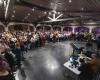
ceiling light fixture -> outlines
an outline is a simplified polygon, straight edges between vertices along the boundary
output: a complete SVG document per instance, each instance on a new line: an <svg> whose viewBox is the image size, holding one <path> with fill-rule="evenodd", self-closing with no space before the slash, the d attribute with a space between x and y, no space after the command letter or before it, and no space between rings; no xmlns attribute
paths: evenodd
<svg viewBox="0 0 100 80"><path fill-rule="evenodd" d="M60 12L57 13L60 14Z"/></svg>
<svg viewBox="0 0 100 80"><path fill-rule="evenodd" d="M69 3L72 3L72 0L69 0Z"/></svg>
<svg viewBox="0 0 100 80"><path fill-rule="evenodd" d="M6 0L5 3L6 1L5 6L5 20L7 17L8 13L8 9L10 5L11 0Z"/></svg>
<svg viewBox="0 0 100 80"><path fill-rule="evenodd" d="M56 17L57 13L58 15L57 11L54 10L50 13L53 13L53 16L52 17L48 16L48 20L49 19L52 21L56 21L64 15L61 13Z"/></svg>
<svg viewBox="0 0 100 80"><path fill-rule="evenodd" d="M35 11L35 8L33 8L32 11Z"/></svg>

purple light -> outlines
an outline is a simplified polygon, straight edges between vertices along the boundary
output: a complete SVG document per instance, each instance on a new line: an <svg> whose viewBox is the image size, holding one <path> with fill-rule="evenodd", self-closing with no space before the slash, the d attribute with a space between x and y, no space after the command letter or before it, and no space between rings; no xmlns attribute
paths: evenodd
<svg viewBox="0 0 100 80"><path fill-rule="evenodd" d="M72 30L72 27L66 27L65 26L64 31L68 32L72 32L73 28Z"/></svg>
<svg viewBox="0 0 100 80"><path fill-rule="evenodd" d="M75 32L89 32L89 28L85 27L77 27L76 29L75 27Z"/></svg>
<svg viewBox="0 0 100 80"><path fill-rule="evenodd" d="M92 32L95 32L100 33L100 27L97 27L93 29Z"/></svg>

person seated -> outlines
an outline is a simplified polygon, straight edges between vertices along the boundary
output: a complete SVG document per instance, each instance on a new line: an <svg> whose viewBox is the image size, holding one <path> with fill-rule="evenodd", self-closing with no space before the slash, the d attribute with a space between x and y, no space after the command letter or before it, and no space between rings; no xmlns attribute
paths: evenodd
<svg viewBox="0 0 100 80"><path fill-rule="evenodd" d="M10 68L8 64L3 58L0 54L0 80L15 80L13 76L10 72Z"/></svg>
<svg viewBox="0 0 100 80"><path fill-rule="evenodd" d="M96 52L95 54L92 54L92 60L89 62L85 63L78 68L79 71L81 71L81 74L79 76L79 80L100 80L100 52Z"/></svg>

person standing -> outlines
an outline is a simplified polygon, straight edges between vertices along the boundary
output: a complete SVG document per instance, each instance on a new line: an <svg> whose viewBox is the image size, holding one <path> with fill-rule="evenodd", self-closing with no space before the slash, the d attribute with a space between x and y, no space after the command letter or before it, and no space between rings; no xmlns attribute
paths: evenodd
<svg viewBox="0 0 100 80"><path fill-rule="evenodd" d="M15 55L18 68L22 67L21 66L22 53L21 52L20 43L16 43L15 49L14 52Z"/></svg>

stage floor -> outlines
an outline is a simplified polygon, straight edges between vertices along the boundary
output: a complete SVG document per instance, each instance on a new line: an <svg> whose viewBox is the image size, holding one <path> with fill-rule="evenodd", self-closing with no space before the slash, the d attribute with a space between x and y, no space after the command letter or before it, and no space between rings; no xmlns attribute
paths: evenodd
<svg viewBox="0 0 100 80"><path fill-rule="evenodd" d="M22 67L22 71L20 71L20 73L22 76L19 80L72 80L67 78L65 79L64 74L64 72L63 74L65 68L64 68L63 64L67 61L68 57L72 54L73 50L70 44L71 43L73 43L69 41L66 42L60 42L54 43L50 43L48 44L47 42L46 46L39 48L35 50L30 51L25 55L26 59L22 64L23 64ZM84 46L85 44L85 42L74 42L76 44L80 46Z"/></svg>

